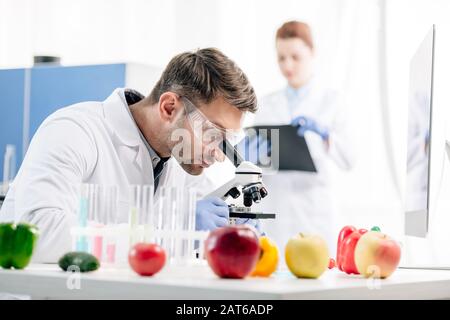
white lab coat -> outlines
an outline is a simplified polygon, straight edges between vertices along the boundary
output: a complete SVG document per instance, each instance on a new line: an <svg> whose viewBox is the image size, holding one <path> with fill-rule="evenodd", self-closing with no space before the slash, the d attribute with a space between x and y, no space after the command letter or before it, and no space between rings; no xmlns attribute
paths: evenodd
<svg viewBox="0 0 450 320"><path fill-rule="evenodd" d="M262 228L268 235L274 239L282 249L291 236L300 232L320 234L327 240L331 253L334 254L337 239L336 234L335 218L336 212L333 200L330 172L330 166L333 162L343 169L351 169L353 159L351 141L350 137L351 133L345 122L345 115L338 102L336 93L330 90L322 89L313 82L307 88L298 104L293 108L289 106L286 89L282 89L263 98L253 121L254 125L279 125L290 124L293 118L302 115L313 119L330 130L330 146L328 150L320 136L311 132L306 132L305 137L318 173L312 173L296 171L280 171L271 175L265 175L263 179L269 193L269 196L262 200L258 208L263 211L277 213L277 219L263 221Z"/></svg>
<svg viewBox="0 0 450 320"><path fill-rule="evenodd" d="M118 186L119 198L119 222L127 222L128 187L132 184L153 184L153 169L150 155L134 121L128 113L123 89L117 89L103 102L88 102L80 103L58 110L47 118L38 129L32 140L17 176L11 186L0 212L0 221L26 221L37 225L40 231L40 237L32 260L42 262L55 262L63 254L71 249L70 227L76 225L80 184L87 183ZM211 187L211 183L203 176L194 177L187 174L172 157L167 164L160 178L156 199L162 186L197 187L199 197L203 196Z"/></svg>

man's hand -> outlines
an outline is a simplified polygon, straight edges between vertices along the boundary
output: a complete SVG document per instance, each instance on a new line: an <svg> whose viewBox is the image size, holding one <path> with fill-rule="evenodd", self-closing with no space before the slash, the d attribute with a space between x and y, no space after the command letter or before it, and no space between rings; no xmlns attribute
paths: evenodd
<svg viewBox="0 0 450 320"><path fill-rule="evenodd" d="M228 225L229 210L227 203L218 197L212 197L197 201L196 214L196 230L211 230Z"/></svg>

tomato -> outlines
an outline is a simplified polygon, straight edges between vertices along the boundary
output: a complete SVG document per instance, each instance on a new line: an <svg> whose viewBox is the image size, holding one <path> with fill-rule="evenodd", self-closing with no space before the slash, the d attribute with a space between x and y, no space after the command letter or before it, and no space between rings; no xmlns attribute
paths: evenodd
<svg viewBox="0 0 450 320"><path fill-rule="evenodd" d="M147 243L138 243L131 248L129 252L128 259L130 265L133 270L137 273L142 276L151 276L157 273L164 267L166 259L166 255L164 249L157 244Z"/></svg>

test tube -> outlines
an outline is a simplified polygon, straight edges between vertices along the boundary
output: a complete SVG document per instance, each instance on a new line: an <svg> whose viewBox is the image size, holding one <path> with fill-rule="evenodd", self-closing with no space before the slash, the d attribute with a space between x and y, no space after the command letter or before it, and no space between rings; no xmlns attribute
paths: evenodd
<svg viewBox="0 0 450 320"><path fill-rule="evenodd" d="M173 234L171 244L174 248L174 261L179 262L183 260L185 251L185 243L183 235L183 231L187 230L187 223L188 219L186 213L187 213L186 200L187 198L181 188L174 188L172 192L173 192L173 198L174 212L172 216L174 226L172 230L178 232Z"/></svg>
<svg viewBox="0 0 450 320"><path fill-rule="evenodd" d="M195 232L196 220L196 212L197 194L197 190L195 189L190 189L188 190L187 209L188 213L186 214L188 215L187 230L190 232ZM190 238L187 242L187 255L188 259L192 259L195 258L195 241Z"/></svg>
<svg viewBox="0 0 450 320"><path fill-rule="evenodd" d="M154 216L153 201L154 185L132 185L130 188L130 203L129 212L130 240L130 246L131 246L140 241L149 241L151 236L151 230L155 220ZM142 237L139 237L138 232L138 227L142 227L143 233Z"/></svg>
<svg viewBox="0 0 450 320"><path fill-rule="evenodd" d="M79 227L83 228L87 228L87 223L89 207L88 199L89 195L89 185L83 183L80 188L79 206L78 219L78 223ZM86 236L78 236L76 243L76 251L87 251L88 249Z"/></svg>
<svg viewBox="0 0 450 320"><path fill-rule="evenodd" d="M7 144L4 156L3 171L3 181L2 190L0 190L0 193L6 195L7 191L8 191L10 182L14 179L16 172L16 150L14 145Z"/></svg>
<svg viewBox="0 0 450 320"><path fill-rule="evenodd" d="M105 189L105 205L106 203L105 209L106 225L113 226L117 225L118 221L118 213L117 211L118 205L117 201L118 197L118 192L116 186L112 186ZM106 261L109 263L114 263L116 259L116 239L113 234L112 236L108 236L105 240L106 244Z"/></svg>
<svg viewBox="0 0 450 320"><path fill-rule="evenodd" d="M104 216L102 208L104 204L104 187L99 185L90 185L90 201L89 205L90 209L90 218L89 216L90 223L93 228L101 228L104 226L103 222ZM94 235L91 242L91 253L100 261L102 260L103 242L103 237L98 235Z"/></svg>
<svg viewBox="0 0 450 320"><path fill-rule="evenodd" d="M130 188L130 197L129 216L130 238L130 247L134 245L137 241L136 237L137 227L138 222L137 221L138 217L137 216L137 212L138 208L141 189L136 185L132 185Z"/></svg>
<svg viewBox="0 0 450 320"><path fill-rule="evenodd" d="M159 197L157 201L155 199L155 211L154 226L155 230L160 231L163 229L163 219L165 206L164 206L167 189L165 187L161 187L159 190ZM154 240L156 244L162 246L162 242L163 242L161 237L156 237Z"/></svg>
<svg viewBox="0 0 450 320"><path fill-rule="evenodd" d="M95 231L104 227L109 224L115 224L117 221L117 186L106 186L94 184L83 184L81 188L79 220L79 226L83 228L90 227ZM95 232L91 237L82 236L77 243L77 250L89 252L96 256L101 262L104 251L104 237L99 232ZM112 262L115 258L115 241L110 236L107 240L106 252L108 261ZM113 247L109 245L114 244Z"/></svg>
<svg viewBox="0 0 450 320"><path fill-rule="evenodd" d="M142 185L142 207L140 217L141 215L141 223L143 224L144 236L143 240L146 242L151 242L153 239L152 231L154 228L155 221L154 204L154 185Z"/></svg>
<svg viewBox="0 0 450 320"><path fill-rule="evenodd" d="M195 230L195 220L196 198L196 189L188 189L185 193L184 190L179 189L176 193L177 195L174 201L177 206L177 214L175 217L176 221L177 231L181 231L179 234L184 236L178 236L176 240L176 246L175 259L179 262L185 262L194 257L194 242L192 239L192 234Z"/></svg>
<svg viewBox="0 0 450 320"><path fill-rule="evenodd" d="M171 187L161 187L159 200L158 213L159 226L163 236L160 241L161 245L165 250L167 254L169 262L173 262L174 252L174 240L170 233L176 230L175 229L176 202L174 200L174 196L176 196L175 188Z"/></svg>

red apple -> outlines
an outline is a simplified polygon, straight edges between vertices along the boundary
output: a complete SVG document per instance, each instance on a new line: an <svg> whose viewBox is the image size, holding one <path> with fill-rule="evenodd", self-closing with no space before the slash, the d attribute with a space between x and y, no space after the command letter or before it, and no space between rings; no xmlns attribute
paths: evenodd
<svg viewBox="0 0 450 320"><path fill-rule="evenodd" d="M260 249L258 237L255 231L252 227L245 225L240 225L236 226L229 226L216 229L211 231L205 243L205 255L209 265L218 276L224 278L244 278L252 272L258 262L260 254Z"/></svg>
<svg viewBox="0 0 450 320"><path fill-rule="evenodd" d="M356 246L354 254L355 260L355 264L360 274L367 277L387 278L395 271L400 261L401 255L401 249L398 243L387 235L377 231L370 231L361 236Z"/></svg>
<svg viewBox="0 0 450 320"><path fill-rule="evenodd" d="M151 276L155 274L161 270L165 264L166 256L165 252L163 248L156 244L146 243L138 243L131 248L129 252L128 259L130 265L133 270L137 273L142 276Z"/></svg>

